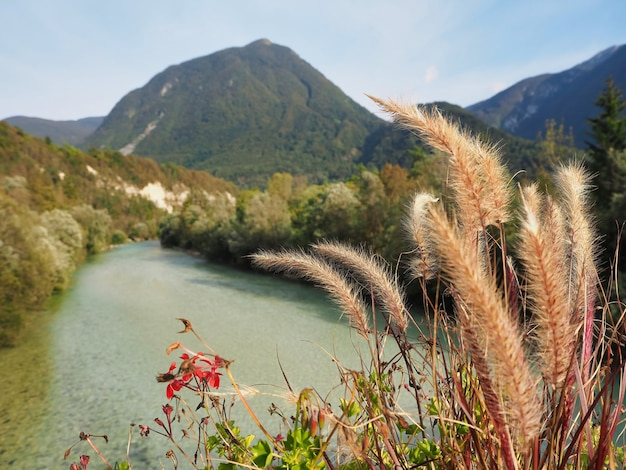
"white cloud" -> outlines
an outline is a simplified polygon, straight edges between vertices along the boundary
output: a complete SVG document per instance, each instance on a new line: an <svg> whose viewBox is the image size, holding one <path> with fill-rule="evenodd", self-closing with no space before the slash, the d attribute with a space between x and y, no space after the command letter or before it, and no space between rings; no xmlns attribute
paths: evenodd
<svg viewBox="0 0 626 470"><path fill-rule="evenodd" d="M507 84L506 83L502 81L497 81L499 82L493 82L491 85L491 89L494 94L499 92L502 91L507 88Z"/></svg>
<svg viewBox="0 0 626 470"><path fill-rule="evenodd" d="M424 81L427 83L430 83L434 81L438 78L439 74L437 67L433 65L431 65L427 67L424 77Z"/></svg>

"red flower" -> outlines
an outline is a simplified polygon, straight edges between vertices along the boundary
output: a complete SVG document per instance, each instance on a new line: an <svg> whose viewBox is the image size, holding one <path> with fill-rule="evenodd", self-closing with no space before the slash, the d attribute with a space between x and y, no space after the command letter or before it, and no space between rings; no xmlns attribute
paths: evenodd
<svg viewBox="0 0 626 470"><path fill-rule="evenodd" d="M179 391L183 386L184 382L180 380L176 379L169 383L166 389L166 396L169 400L170 399L174 396L175 392Z"/></svg>
<svg viewBox="0 0 626 470"><path fill-rule="evenodd" d="M202 352L195 353L188 351L192 354L185 352L180 357L182 361L176 373L177 364L174 361L170 366L168 372L157 376L157 381L162 382L168 382L166 389L166 397L170 399L185 386L195 391L205 391L207 387L214 389L218 389L220 385L220 379L221 373L217 372L218 368L223 367L225 361L217 355L212 359L205 357ZM195 382L191 382L195 377Z"/></svg>
<svg viewBox="0 0 626 470"><path fill-rule="evenodd" d="M211 388L218 389L220 385L220 379L221 373L212 370L208 372L207 371L206 379L208 383Z"/></svg>

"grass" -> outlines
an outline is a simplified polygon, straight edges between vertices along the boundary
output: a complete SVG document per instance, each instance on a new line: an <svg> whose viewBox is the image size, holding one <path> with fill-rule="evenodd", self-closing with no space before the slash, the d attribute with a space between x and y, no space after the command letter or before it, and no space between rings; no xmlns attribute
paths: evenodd
<svg viewBox="0 0 626 470"><path fill-rule="evenodd" d="M367 249L323 240L306 250L256 253L252 263L261 268L307 279L327 290L363 343L359 369L348 369L335 357L340 376L338 404L309 389L288 392L293 408L285 412L273 406L269 413L282 424L279 435L270 432L266 422L248 403L247 392L235 379L230 363L207 346L186 319L184 333L195 335L207 352L196 352L177 342L167 350L184 352L158 380L167 384L168 403L154 426L140 425L140 434L159 433L173 446L168 456L176 469L181 458L194 468L363 469L393 468L468 469L568 469L623 468L626 376L624 357L624 308L620 302L609 302L616 279L600 280L598 272L598 243L589 206L590 175L578 164L563 166L554 173L556 191L550 196L535 184L516 188L499 158L498 149L464 132L437 112L373 98L398 123L448 155L449 169L445 195L416 194L405 223L411 246L403 263L422 290L427 327L414 324L396 271ZM261 436L244 435L228 414L235 401L247 409ZM231 382L233 401L220 392L221 379ZM118 468L131 468L129 454Z"/></svg>

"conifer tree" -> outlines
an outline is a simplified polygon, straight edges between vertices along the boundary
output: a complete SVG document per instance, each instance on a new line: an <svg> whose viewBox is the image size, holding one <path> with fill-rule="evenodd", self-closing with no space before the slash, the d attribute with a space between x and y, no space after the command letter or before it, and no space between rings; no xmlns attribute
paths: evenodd
<svg viewBox="0 0 626 470"><path fill-rule="evenodd" d="M624 219L624 211L626 199L626 118L624 114L626 103L623 98L621 91L614 83L610 77L606 82L606 87L599 96L595 103L601 110L597 117L588 119L590 130L588 134L592 140L587 141L588 151L588 167L595 176L594 184L595 210L598 221L598 228L603 238L604 250L604 256L608 261L613 259L615 253L619 253L618 266L619 271L624 271L626 260L624 250L626 246L626 241L620 234ZM606 268L610 267L608 263L604 263ZM620 246L618 251L618 241Z"/></svg>
<svg viewBox="0 0 626 470"><path fill-rule="evenodd" d="M602 110L598 116L587 120L591 129L588 134L591 138L587 143L589 158L588 167L596 175L595 182L597 189L595 193L598 205L608 207L615 193L620 192L623 185L624 170L614 156L626 148L626 118L623 113L626 108L626 102L622 97L622 92L614 83L611 77L606 82L606 86L594 104Z"/></svg>

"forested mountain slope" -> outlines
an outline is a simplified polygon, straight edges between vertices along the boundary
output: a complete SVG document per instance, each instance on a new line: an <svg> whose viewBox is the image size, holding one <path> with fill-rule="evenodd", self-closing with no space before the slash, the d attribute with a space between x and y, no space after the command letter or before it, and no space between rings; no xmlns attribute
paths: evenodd
<svg viewBox="0 0 626 470"><path fill-rule="evenodd" d="M143 87L131 92L121 99L94 134L87 139L85 146L104 147L153 158L160 162L174 162L190 168L207 170L218 176L246 185L260 184L275 172L283 171L307 176L311 181L344 178L351 173L355 161L359 158L366 136L384 122L351 99L319 72L288 48L262 39L244 47L227 49L168 68L153 78Z"/></svg>
<svg viewBox="0 0 626 470"><path fill-rule="evenodd" d="M594 103L605 85L606 80L611 76L619 89L626 90L626 45L612 47L601 52L584 62L559 73L544 74L522 80L503 91L488 99L467 107L467 110L486 123L499 128L513 135L527 139L536 139L539 132L544 132L546 121L553 119L558 125L562 124L567 132L571 128L577 146L584 147L589 128L586 119L598 114Z"/></svg>

